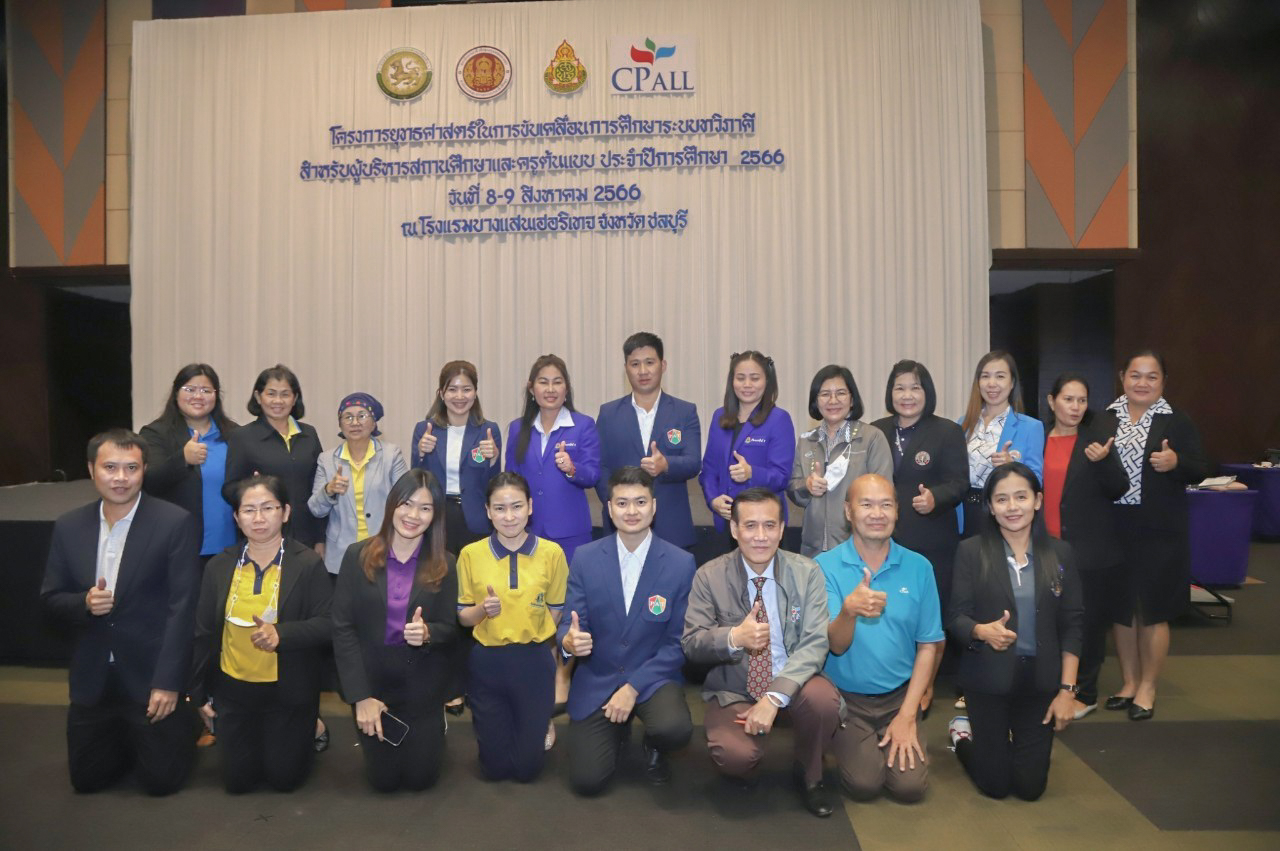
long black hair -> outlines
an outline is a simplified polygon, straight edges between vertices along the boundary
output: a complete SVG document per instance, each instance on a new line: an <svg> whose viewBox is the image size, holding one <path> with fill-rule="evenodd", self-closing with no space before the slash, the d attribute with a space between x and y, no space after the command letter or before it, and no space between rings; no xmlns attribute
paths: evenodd
<svg viewBox="0 0 1280 851"><path fill-rule="evenodd" d="M567 367L563 359L554 354L545 354L536 359L530 371L526 392L520 427L517 439L515 457L523 463L530 442L534 418L539 414L539 407L533 392L533 386L539 372L549 366L555 367L561 374L565 382L565 399L563 407L572 412L576 412L573 402L572 386Z"/></svg>
<svg viewBox="0 0 1280 851"><path fill-rule="evenodd" d="M1049 396L1056 399L1064 389L1066 385L1073 382L1079 383L1085 388L1087 398L1092 398L1091 388L1087 379L1081 372L1068 371L1059 374L1052 384ZM1044 420L1046 435L1057 424L1054 412L1050 408ZM1087 407L1080 423L1080 428L1089 427L1094 417L1094 413L1091 407Z"/></svg>
<svg viewBox="0 0 1280 851"><path fill-rule="evenodd" d="M437 590L449 567L445 549L446 519L444 491L436 477L429 471L419 468L412 468L402 475L392 487L387 497L382 525L376 534L369 539L362 554L361 568L368 581L374 582L378 572L385 570L394 532L394 511L405 503L420 489L426 489L431 497L434 510L431 524L425 531L420 545L415 574L415 583Z"/></svg>
<svg viewBox="0 0 1280 851"><path fill-rule="evenodd" d="M160 416L159 420L167 425L186 428L186 420L177 406L177 398L180 391L191 379L200 376L208 378L215 392L214 399L215 403L210 416L221 434L224 442L229 431L237 427L236 423L228 418L223 409L220 379L212 366L204 363L191 363L181 368L174 378L170 392Z"/></svg>
<svg viewBox="0 0 1280 851"><path fill-rule="evenodd" d="M776 405L779 389L773 358L754 350L731 354L726 384L723 407L723 414L719 422L721 428L731 430L739 428L739 418L740 404L733 387L734 373L738 365L747 360L751 360L761 367L765 375L766 383L761 399L748 420L751 424L758 427L763 424Z"/></svg>
<svg viewBox="0 0 1280 851"><path fill-rule="evenodd" d="M1042 495L1043 489L1039 478L1030 467L1018 460L997 466L988 478L983 490L983 504L986 509L986 518L981 530L981 542L982 557L981 572L986 579L992 570L1007 570L1002 531L991 511L991 501L995 486L1005 479L1014 476L1024 479L1030 486L1034 494ZM1042 587L1050 588L1061 581L1061 567L1042 516L1043 506L1036 511L1031 526L1031 550L1037 582L1047 583Z"/></svg>

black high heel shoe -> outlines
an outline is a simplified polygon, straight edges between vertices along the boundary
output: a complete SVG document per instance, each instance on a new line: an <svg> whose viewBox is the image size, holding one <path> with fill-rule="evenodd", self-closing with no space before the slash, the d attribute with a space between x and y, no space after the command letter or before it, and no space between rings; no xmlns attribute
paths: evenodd
<svg viewBox="0 0 1280 851"><path fill-rule="evenodd" d="M1114 711L1128 710L1133 704L1133 697L1129 697L1113 695L1108 697L1104 705L1105 710Z"/></svg>

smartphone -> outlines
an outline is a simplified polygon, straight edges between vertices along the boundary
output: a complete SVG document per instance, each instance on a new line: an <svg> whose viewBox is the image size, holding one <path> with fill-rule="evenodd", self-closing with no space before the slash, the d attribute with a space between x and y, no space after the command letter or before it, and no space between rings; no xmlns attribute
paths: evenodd
<svg viewBox="0 0 1280 851"><path fill-rule="evenodd" d="M381 716L382 735L385 742L395 747L400 745L409 731L408 725L384 709Z"/></svg>

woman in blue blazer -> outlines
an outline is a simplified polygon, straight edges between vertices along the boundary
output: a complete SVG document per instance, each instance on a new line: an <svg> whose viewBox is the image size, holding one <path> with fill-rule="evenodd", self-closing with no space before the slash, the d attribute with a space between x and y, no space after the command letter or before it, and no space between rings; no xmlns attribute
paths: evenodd
<svg viewBox="0 0 1280 851"><path fill-rule="evenodd" d="M569 561L577 547L591 540L591 521L586 494L598 482L600 465L600 445L594 419L575 410L571 385L565 362L553 353L538 358L531 368L522 417L509 424L505 469L521 474L530 483L535 510L529 528L531 533L558 543Z"/></svg>
<svg viewBox="0 0 1280 851"><path fill-rule="evenodd" d="M436 397L424 420L415 425L412 438L412 467L429 470L445 487L446 549L456 557L463 547L488 535L492 530L485 508L485 494L489 480L500 472L501 433L498 424L485 419L478 396L478 374L475 366L466 360L455 360L445 364L441 371Z"/></svg>
<svg viewBox="0 0 1280 851"><path fill-rule="evenodd" d="M982 491L987 478L995 467L1014 461L1024 463L1040 478L1043 474L1044 425L1041 421L1025 414L1022 387L1014 358L1007 351L995 350L983 356L976 367L967 408L961 424L967 444L969 463L969 490L959 509L958 519L963 536L968 537L979 533L983 526L985 511L982 501Z"/></svg>
<svg viewBox="0 0 1280 851"><path fill-rule="evenodd" d="M707 505L712 511L716 530L725 537L733 497L749 487L764 486L778 494L786 517L786 491L795 455L796 437L791 416L777 405L778 385L773 359L755 350L731 355L723 404L713 415L699 478ZM732 541L723 540L721 544L732 546Z"/></svg>

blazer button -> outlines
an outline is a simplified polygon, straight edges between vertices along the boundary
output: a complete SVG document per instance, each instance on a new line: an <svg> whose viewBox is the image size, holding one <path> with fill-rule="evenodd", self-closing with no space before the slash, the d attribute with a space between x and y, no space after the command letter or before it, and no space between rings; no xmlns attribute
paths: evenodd
<svg viewBox="0 0 1280 851"><path fill-rule="evenodd" d="M625 668L621 666L618 669L619 674L620 673L624 673L625 672Z"/></svg>

